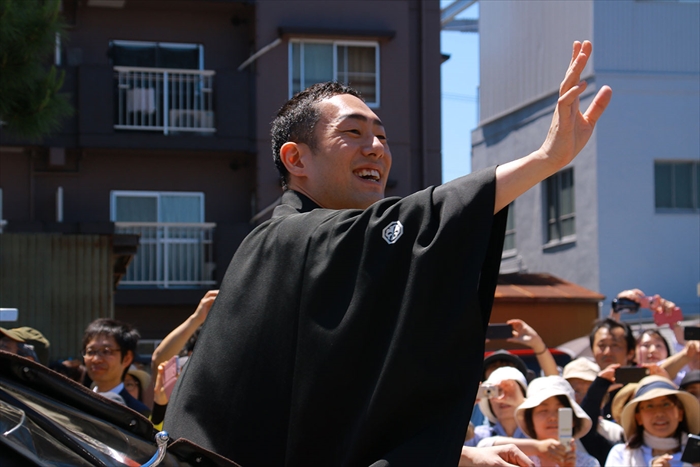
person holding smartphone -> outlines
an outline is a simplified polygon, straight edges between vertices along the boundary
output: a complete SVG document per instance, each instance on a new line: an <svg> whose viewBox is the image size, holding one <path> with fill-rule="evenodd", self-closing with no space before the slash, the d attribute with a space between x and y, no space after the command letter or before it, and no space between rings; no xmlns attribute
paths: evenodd
<svg viewBox="0 0 700 467"><path fill-rule="evenodd" d="M607 457L605 467L627 466L632 467L673 467L681 465L681 455L689 434L697 434L700 430L700 403L692 394L678 390L673 382L663 377L654 375L641 379L633 397L624 407L621 417L621 423L625 432L627 443L614 446Z"/></svg>
<svg viewBox="0 0 700 467"><path fill-rule="evenodd" d="M539 467L597 467L601 465L596 458L589 455L578 440L592 428L592 420L576 402L573 388L562 376L547 376L534 379L527 388L527 397L515 410L515 419L520 429L528 437L524 439L501 437L489 438L489 444L496 446L507 444L515 444ZM568 408L572 409L571 425L573 438L569 444L559 442L559 408Z"/></svg>

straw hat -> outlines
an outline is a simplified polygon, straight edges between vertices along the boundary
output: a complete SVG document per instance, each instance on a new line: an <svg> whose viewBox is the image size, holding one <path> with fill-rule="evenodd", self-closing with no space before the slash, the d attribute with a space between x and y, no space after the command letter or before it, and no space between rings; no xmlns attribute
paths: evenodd
<svg viewBox="0 0 700 467"><path fill-rule="evenodd" d="M149 386L151 380L151 376L146 372L138 369L131 365L127 373L135 378L139 381L141 388L142 393L146 391Z"/></svg>
<svg viewBox="0 0 700 467"><path fill-rule="evenodd" d="M611 404L611 414L613 418L617 423L621 423L622 413L625 406L633 397L638 387L638 383L629 383L620 388L619 390L615 395Z"/></svg>
<svg viewBox="0 0 700 467"><path fill-rule="evenodd" d="M564 367L562 375L563 379L577 378L582 380L591 382L595 380L601 368L594 362L585 357L580 357L570 362Z"/></svg>
<svg viewBox="0 0 700 467"><path fill-rule="evenodd" d="M519 383L525 395L527 388L527 382L525 376L517 369L513 367L500 367L493 371L489 377L483 384L492 384L497 385L503 381L508 380L513 380ZM482 413L494 424L498 421L491 409L488 399L482 398L479 402L479 407Z"/></svg>
<svg viewBox="0 0 700 467"><path fill-rule="evenodd" d="M582 408L575 401L574 390L568 382L561 376L548 376L534 379L530 384L527 391L527 398L516 410L515 415L518 425L523 432L531 438L536 439L536 434L529 430L525 422L525 411L536 407L549 398L555 396L565 396L567 399L575 417L581 420L581 427L573 433L573 437L577 439L585 435L592 428L592 421Z"/></svg>
<svg viewBox="0 0 700 467"><path fill-rule="evenodd" d="M7 329L0 327L0 334L1 334L8 338L17 342L24 342L24 340L19 334L16 329Z"/></svg>
<svg viewBox="0 0 700 467"><path fill-rule="evenodd" d="M645 401L659 397L673 395L678 398L683 406L684 414L684 418L688 426L690 433L697 434L700 430L700 403L693 394L678 390L673 382L661 376L654 375L643 378L639 383L633 399L626 404L622 412L621 420L621 424L625 432L627 440L636 432L637 424L635 416L637 406L639 402Z"/></svg>

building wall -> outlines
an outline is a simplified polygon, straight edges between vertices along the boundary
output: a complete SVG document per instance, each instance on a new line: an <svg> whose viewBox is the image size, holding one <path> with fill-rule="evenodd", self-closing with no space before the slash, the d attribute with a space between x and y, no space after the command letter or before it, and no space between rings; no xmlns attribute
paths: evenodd
<svg viewBox="0 0 700 467"><path fill-rule="evenodd" d="M550 68L537 86L523 87L514 81L531 79L542 62L540 43L569 45L572 39L593 38L594 50L589 68L589 85L580 107L585 110L593 92L606 83L613 88L613 99L588 145L573 163L576 205L576 243L549 250L543 250L543 200L541 184L532 189L515 202L517 256L503 261L502 268L550 273L608 296L602 310L606 313L611 299L621 290L638 287L650 294L657 293L678 303L688 315L700 312L697 287L700 282L700 225L698 212L685 214L656 213L654 205L654 160L697 160L700 156L700 9L699 3L640 1L627 1L561 2L483 2L480 12L482 125L472 135L474 169L511 160L537 148L544 139L550 120L559 81L563 76L567 57L550 46L552 63L562 63L559 69ZM560 24L576 20L576 36L559 31ZM511 73L492 62L515 63ZM562 6L580 9L572 16Z"/></svg>
<svg viewBox="0 0 700 467"><path fill-rule="evenodd" d="M611 299L621 290L637 287L649 294L657 293L675 302L688 314L700 313L697 287L700 282L700 213L656 213L654 202L654 160L700 160L700 4L679 2L596 2L595 27L600 52L596 56L596 77L599 82L609 84L614 92L612 103L597 131L598 163L597 173L599 198L601 292Z"/></svg>
<svg viewBox="0 0 700 467"><path fill-rule="evenodd" d="M599 290L599 267L597 254L598 246L598 228L596 194L596 134L570 166L574 169L576 242L545 248L546 225L543 212L544 196L543 183L538 184L516 200L509 215L515 215L515 228L516 254L502 260L501 272L546 272L592 290ZM547 134L556 98L552 96L529 106L511 115L479 128L472 133L472 166L473 170L507 162L526 155L540 147ZM588 106L595 89L595 83L591 83L582 102L582 106Z"/></svg>
<svg viewBox="0 0 700 467"><path fill-rule="evenodd" d="M374 109L385 125L393 157L393 165L390 177L397 185L386 194L403 196L429 185L440 183L441 173L440 144L440 89L439 2L407 0L387 2L332 2L313 0L309 1L261 2L256 3L256 51L278 38L280 27L289 27L361 32L372 31L395 32L394 37L380 42L380 64L381 100L379 108ZM273 164L270 148L269 125L278 110L288 98L288 39L255 61L257 96L256 100L258 169L257 178L259 211L273 202L281 193L277 172ZM299 11L310 12L300 16Z"/></svg>
<svg viewBox="0 0 700 467"><path fill-rule="evenodd" d="M488 121L547 95L558 89L571 56L571 45L574 40L591 39L593 34L592 24L593 12L592 1L538 1L501 0L479 2L480 66L480 121ZM591 75L592 69L590 62L583 76Z"/></svg>

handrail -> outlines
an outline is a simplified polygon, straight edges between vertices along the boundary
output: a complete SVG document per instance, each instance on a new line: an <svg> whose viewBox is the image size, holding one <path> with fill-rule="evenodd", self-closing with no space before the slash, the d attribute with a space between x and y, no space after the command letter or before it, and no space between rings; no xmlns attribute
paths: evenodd
<svg viewBox="0 0 700 467"><path fill-rule="evenodd" d="M187 223L165 222L142 222L120 221L114 221L115 227L125 228L132 227L175 227L198 228L215 228L217 224L215 223Z"/></svg>
<svg viewBox="0 0 700 467"><path fill-rule="evenodd" d="M137 71L142 72L163 73L168 72L166 73L188 74L206 76L213 76L217 73L213 70L204 70L182 69L163 68L147 67L116 66L114 66L113 69L119 72L124 72Z"/></svg>

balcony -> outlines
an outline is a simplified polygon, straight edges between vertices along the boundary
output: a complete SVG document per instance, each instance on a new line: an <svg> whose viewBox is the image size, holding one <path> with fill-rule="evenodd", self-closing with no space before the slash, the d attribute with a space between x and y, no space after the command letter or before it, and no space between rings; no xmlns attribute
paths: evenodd
<svg viewBox="0 0 700 467"><path fill-rule="evenodd" d="M115 222L115 233L140 235L139 248L119 286L149 288L180 288L203 287L214 285L213 234L216 223L167 223L145 222Z"/></svg>
<svg viewBox="0 0 700 467"><path fill-rule="evenodd" d="M211 70L193 70L114 66L116 86L115 121L114 128L120 130L137 130L161 132L166 135L175 132L215 133L213 102L213 81L215 72Z"/></svg>

